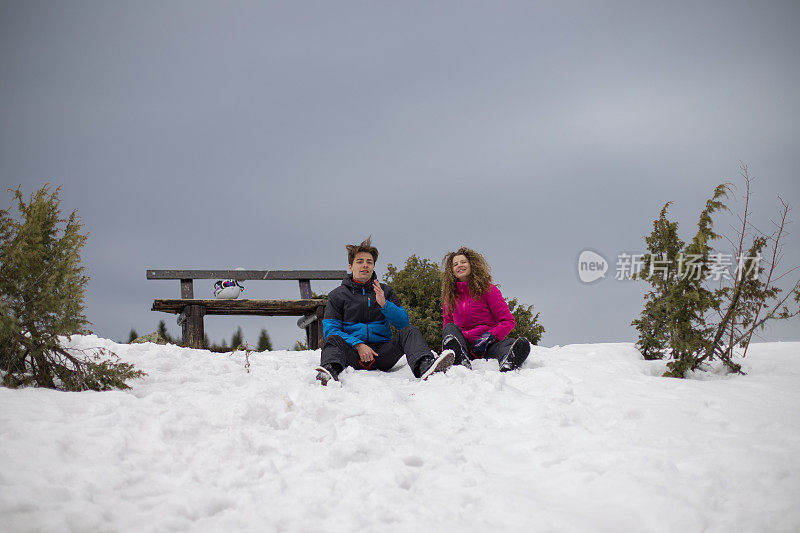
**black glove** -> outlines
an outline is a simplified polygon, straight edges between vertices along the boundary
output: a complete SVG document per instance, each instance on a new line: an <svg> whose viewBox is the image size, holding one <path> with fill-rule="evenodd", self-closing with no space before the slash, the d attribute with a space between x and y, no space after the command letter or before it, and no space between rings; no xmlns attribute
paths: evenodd
<svg viewBox="0 0 800 533"><path fill-rule="evenodd" d="M478 339L472 347L472 351L474 355L481 357L484 355L488 347L497 340L491 333L487 331Z"/></svg>

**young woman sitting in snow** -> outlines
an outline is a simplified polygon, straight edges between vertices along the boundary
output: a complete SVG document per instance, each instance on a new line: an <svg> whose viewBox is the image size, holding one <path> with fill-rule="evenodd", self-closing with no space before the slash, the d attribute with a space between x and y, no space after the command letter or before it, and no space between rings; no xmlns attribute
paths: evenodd
<svg viewBox="0 0 800 533"><path fill-rule="evenodd" d="M443 343L443 349L452 349L456 354L454 364L460 364L471 369L470 359L481 358L498 359L501 372L517 369L527 359L531 346L526 338L513 339L508 336L517 323L500 291L492 282L489 265L481 254L469 248L461 247L457 251L448 253L442 261Z"/></svg>

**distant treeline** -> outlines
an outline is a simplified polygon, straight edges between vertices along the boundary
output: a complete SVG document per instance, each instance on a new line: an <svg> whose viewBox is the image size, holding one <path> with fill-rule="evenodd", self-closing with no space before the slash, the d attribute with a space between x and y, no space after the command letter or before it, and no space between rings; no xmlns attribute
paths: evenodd
<svg viewBox="0 0 800 533"><path fill-rule="evenodd" d="M241 326L233 333L229 344L224 338L220 344L211 343L207 335L205 335L203 344L204 348L214 352L228 352L240 348L245 348L246 344ZM257 351L269 351L273 350L271 339L266 329L262 328L256 346L247 346ZM156 332L166 342L172 344L181 345L183 341L172 336L166 328L165 320L161 320L158 325ZM129 344L140 337L136 330L132 328L129 335L128 342Z"/></svg>

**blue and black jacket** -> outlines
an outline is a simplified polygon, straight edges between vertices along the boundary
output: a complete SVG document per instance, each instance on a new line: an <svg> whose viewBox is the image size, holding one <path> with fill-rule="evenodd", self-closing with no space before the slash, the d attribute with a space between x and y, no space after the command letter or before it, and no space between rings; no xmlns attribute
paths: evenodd
<svg viewBox="0 0 800 533"><path fill-rule="evenodd" d="M341 285L329 293L323 321L323 336L337 335L352 346L362 343L383 343L392 339L389 323L399 330L409 326L409 317L392 288L388 285L381 283L386 301L385 307L381 308L375 300L373 281L377 278L374 272L372 279L364 284L357 282L349 275L344 278Z"/></svg>

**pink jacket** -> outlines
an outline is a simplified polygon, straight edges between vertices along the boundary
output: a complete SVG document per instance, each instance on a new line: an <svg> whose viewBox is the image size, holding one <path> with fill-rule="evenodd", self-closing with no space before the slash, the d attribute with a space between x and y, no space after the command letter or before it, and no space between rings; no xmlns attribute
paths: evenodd
<svg viewBox="0 0 800 533"><path fill-rule="evenodd" d="M458 295L453 310L449 310L445 304L443 311L444 324L453 323L462 331L466 340L471 344L477 341L484 332L488 331L499 340L503 340L514 328L516 324L515 320L499 289L493 284L478 301L470 296L468 282L457 282Z"/></svg>

